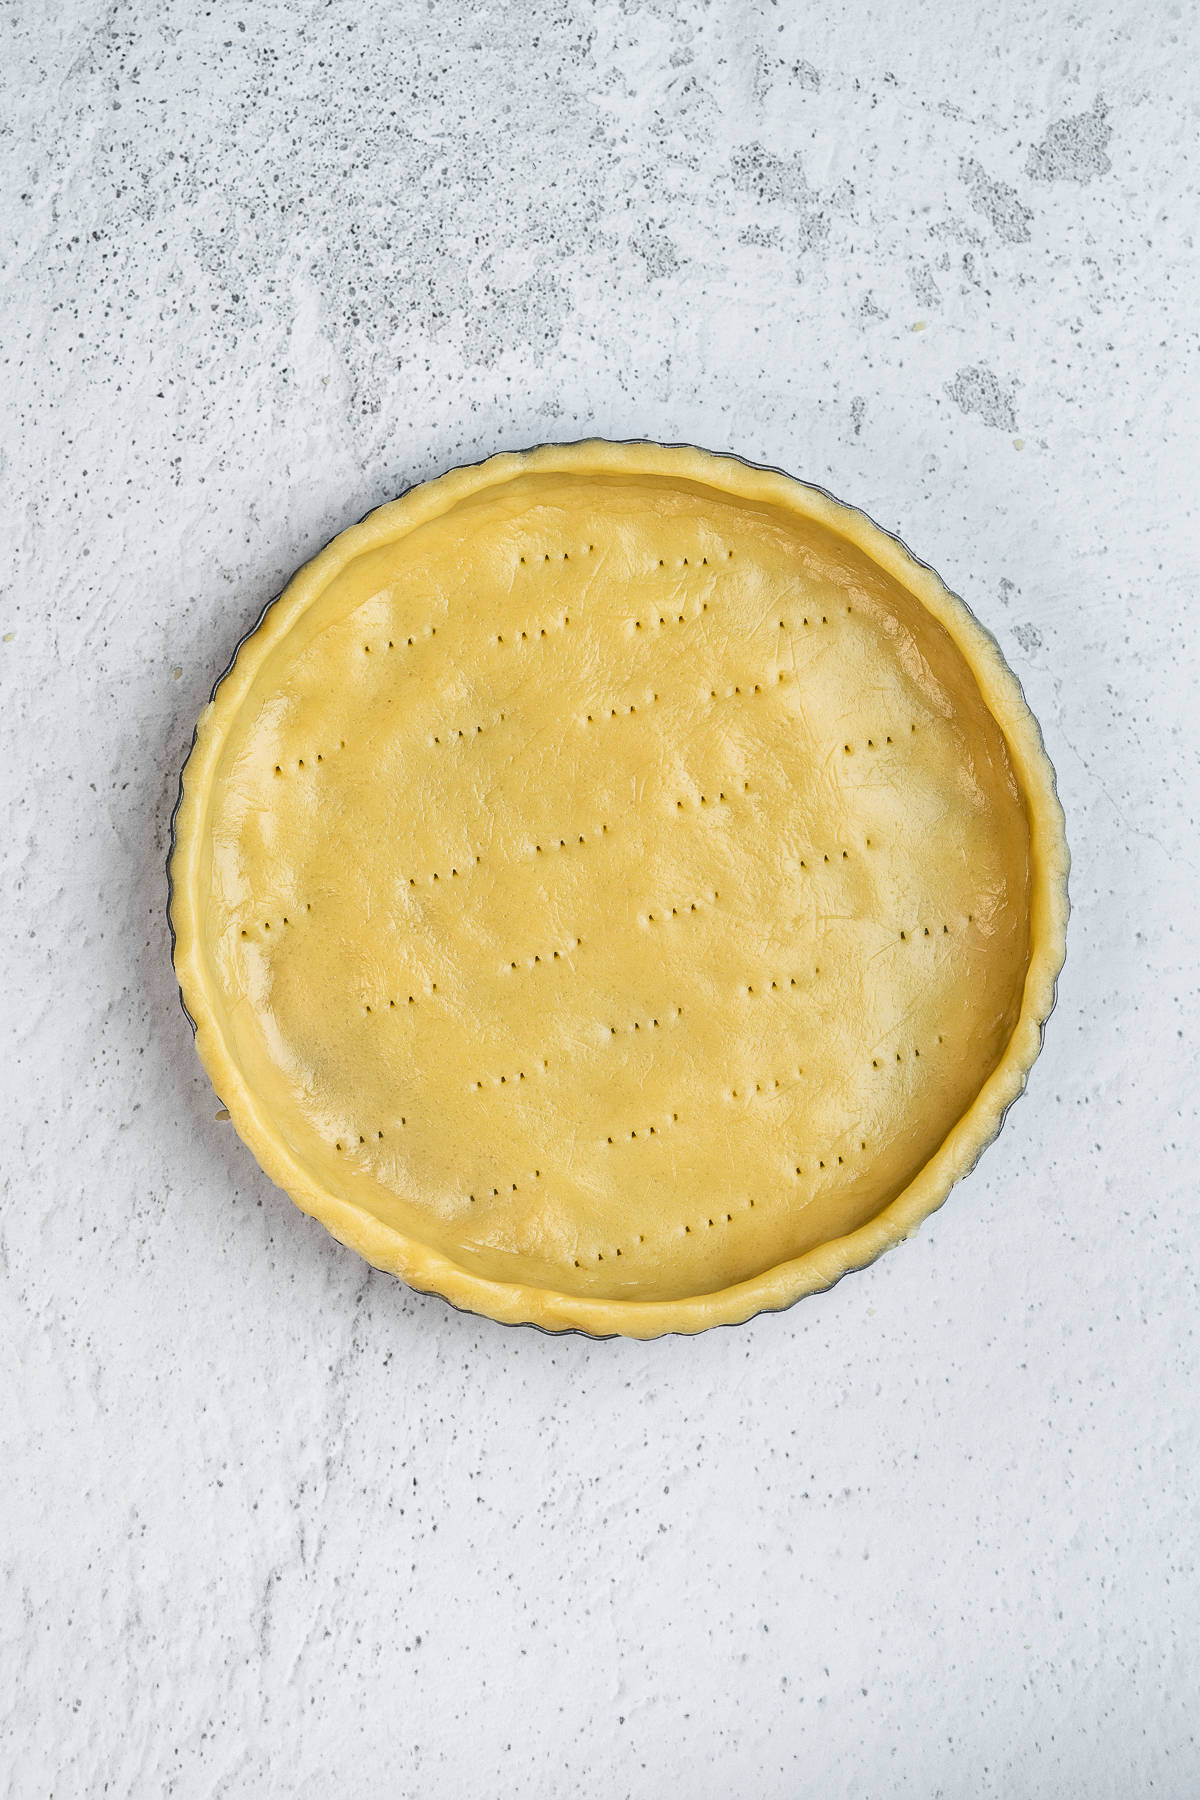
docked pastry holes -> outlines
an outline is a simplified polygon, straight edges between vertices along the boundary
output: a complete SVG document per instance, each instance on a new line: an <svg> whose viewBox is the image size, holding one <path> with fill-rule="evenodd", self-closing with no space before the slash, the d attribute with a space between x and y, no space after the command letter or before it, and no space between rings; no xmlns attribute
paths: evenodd
<svg viewBox="0 0 1200 1800"><path fill-rule="evenodd" d="M718 904L720 896L717 890L713 889L710 893L690 898L674 904L658 903L657 907L648 907L643 917L646 925L666 924L673 920L686 920L692 916Z"/></svg>
<svg viewBox="0 0 1200 1800"><path fill-rule="evenodd" d="M583 939L577 936L572 939L564 939L559 945L524 954L521 958L513 958L503 966L510 974L515 974L522 970L531 971L543 966L551 967L558 963L567 963L583 945Z"/></svg>
<svg viewBox="0 0 1200 1800"><path fill-rule="evenodd" d="M606 821L585 831L570 830L564 835L553 832L525 847L527 854L538 856L577 849L599 841L608 835L610 829Z"/></svg>
<svg viewBox="0 0 1200 1800"><path fill-rule="evenodd" d="M682 1009L677 1006L663 1008L661 1017L657 1014L619 1023L602 1026L602 1032L610 1039L639 1032L655 1032L665 1026L677 1025L682 1017Z"/></svg>
<svg viewBox="0 0 1200 1800"><path fill-rule="evenodd" d="M477 868L483 860L481 852L468 852L439 869L423 870L407 876L408 887L433 886L444 881L455 881Z"/></svg>
<svg viewBox="0 0 1200 1800"><path fill-rule="evenodd" d="M493 729L505 722L505 715L501 712L486 722L475 720L465 725L445 725L432 733L431 740L435 746L455 747L464 744L468 744L488 730Z"/></svg>
<svg viewBox="0 0 1200 1800"><path fill-rule="evenodd" d="M527 1072L524 1068L516 1071L504 1071L471 1081L469 1085L470 1091L477 1093L486 1087L494 1087L498 1088L508 1086L518 1087L527 1080ZM528 1071L528 1075L535 1078L547 1072L549 1065L544 1060L539 1064L535 1065Z"/></svg>
<svg viewBox="0 0 1200 1800"><path fill-rule="evenodd" d="M659 698L657 693L650 691L643 694L639 700L625 700L595 707L584 716L584 722L589 726L607 719L615 720L634 717L640 710L644 713L657 703Z"/></svg>
<svg viewBox="0 0 1200 1800"><path fill-rule="evenodd" d="M849 539L770 502L707 485L693 464L686 478L533 467L405 525L407 511L311 584L288 629L249 640L226 693L203 815L206 850L191 879L197 986L215 996L203 1050L217 1039L274 1132L289 1186L356 1241L347 1216L414 1250L484 1282L590 1300L669 1302L746 1284L866 1224L910 1184L972 1103L1009 1042L1028 962L1029 826L1002 736L956 643L906 587Z"/></svg>
<svg viewBox="0 0 1200 1800"><path fill-rule="evenodd" d="M551 632L566 631L572 622L568 613L564 612L547 619L531 622L527 625L511 626L507 633L501 630L495 631L494 642L498 645L511 647L536 644L548 637Z"/></svg>
<svg viewBox="0 0 1200 1800"><path fill-rule="evenodd" d="M607 1134L605 1141L610 1148L627 1142L634 1143L640 1139L647 1140L660 1136L679 1124L679 1115L676 1111L669 1114L664 1114L656 1121L647 1122L643 1119L640 1123L626 1128L618 1128L616 1132Z"/></svg>
<svg viewBox="0 0 1200 1800"><path fill-rule="evenodd" d="M302 753L290 758L286 765L277 760L273 767L273 773L276 778L281 778L286 774L294 772L298 774L304 771L306 767L312 770L318 769L325 763L327 754L333 753L322 749L314 750L310 747L306 754ZM344 750L345 744L341 739L333 749Z"/></svg>

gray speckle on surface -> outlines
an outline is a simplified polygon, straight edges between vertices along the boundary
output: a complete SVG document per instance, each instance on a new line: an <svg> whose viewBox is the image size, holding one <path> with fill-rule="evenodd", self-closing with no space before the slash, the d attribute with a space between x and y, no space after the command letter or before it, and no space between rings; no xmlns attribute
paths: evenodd
<svg viewBox="0 0 1200 1800"><path fill-rule="evenodd" d="M631 246L643 260L648 278L654 280L674 274L680 266L680 256L677 246L661 223L647 221L641 230L630 239Z"/></svg>
<svg viewBox="0 0 1200 1800"><path fill-rule="evenodd" d="M963 161L960 172L972 206L986 217L1000 238L1014 244L1029 241L1034 212L1022 203L1014 187L990 177L977 159L968 158Z"/></svg>
<svg viewBox="0 0 1200 1800"><path fill-rule="evenodd" d="M797 89L815 92L820 88L821 82L819 71L810 63L801 59L791 65L790 77Z"/></svg>
<svg viewBox="0 0 1200 1800"><path fill-rule="evenodd" d="M1195 278L1190 254L1200 13L1173 0L1014 0L974 9L638 0L328 0L10 2L0 10L0 463L5 485L0 591L0 1191L0 1786L15 1799L287 1800L723 1800L1193 1800L1200 1790L1196 1705L1200 1089L1200 791ZM1072 941L1042 1059L998 1142L914 1242L788 1314L690 1341L600 1344L491 1327L369 1272L260 1176L198 1066L169 965L163 862L179 767L213 680L266 599L337 530L412 482L501 448L592 432L724 445L814 479L896 528L995 629L1046 732L1074 847Z"/></svg>
<svg viewBox="0 0 1200 1800"><path fill-rule="evenodd" d="M1026 170L1031 178L1043 181L1067 181L1086 184L1110 171L1112 165L1107 153L1112 134L1107 105L1099 95L1089 110L1052 122L1041 141L1030 149Z"/></svg>
<svg viewBox="0 0 1200 1800"><path fill-rule="evenodd" d="M791 235L799 250L813 250L823 245L829 233L829 220L822 197L808 182L800 152L794 152L791 157L782 157L757 142L737 147L731 159L731 173L734 186L761 204L784 209L790 215Z"/></svg>
<svg viewBox="0 0 1200 1800"><path fill-rule="evenodd" d="M810 63L801 58L789 65L783 57L772 55L761 46L755 51L752 81L754 98L761 103L777 84L784 83L799 91L817 92L821 84L820 72Z"/></svg>
<svg viewBox="0 0 1200 1800"><path fill-rule="evenodd" d="M738 234L738 242L749 247L768 248L778 247L782 240L782 233L778 227L767 227L757 224L751 224L741 229Z"/></svg>
<svg viewBox="0 0 1200 1800"><path fill-rule="evenodd" d="M1016 421L1013 392L1003 388L995 372L984 366L969 366L958 370L952 383L946 385L946 393L966 413L976 414L987 426L1008 431L1015 431Z"/></svg>
<svg viewBox="0 0 1200 1800"><path fill-rule="evenodd" d="M913 294L920 307L927 310L932 310L941 304L942 297L932 269L926 261L920 261L913 264L909 271Z"/></svg>
<svg viewBox="0 0 1200 1800"><path fill-rule="evenodd" d="M455 336L469 360L480 367L492 367L506 355L514 343L521 343L534 367L542 366L557 344L570 309L569 293L554 268L541 268L510 287L495 279L489 281L486 296L472 304L468 295L462 296L465 302Z"/></svg>

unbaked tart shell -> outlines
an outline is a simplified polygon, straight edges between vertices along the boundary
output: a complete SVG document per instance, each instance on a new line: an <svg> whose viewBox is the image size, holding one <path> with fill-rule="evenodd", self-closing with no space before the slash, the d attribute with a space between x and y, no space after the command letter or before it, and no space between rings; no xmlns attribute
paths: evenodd
<svg viewBox="0 0 1200 1800"><path fill-rule="evenodd" d="M200 1056L236 1128L269 1176L344 1243L413 1286L500 1321L643 1338L737 1322L825 1287L913 1232L990 1142L1037 1054L1064 952L1068 858L1061 810L1038 728L996 643L934 573L861 513L779 472L690 448L592 442L497 456L418 487L341 534L295 576L243 643L200 720L181 786L170 867L176 971Z"/></svg>

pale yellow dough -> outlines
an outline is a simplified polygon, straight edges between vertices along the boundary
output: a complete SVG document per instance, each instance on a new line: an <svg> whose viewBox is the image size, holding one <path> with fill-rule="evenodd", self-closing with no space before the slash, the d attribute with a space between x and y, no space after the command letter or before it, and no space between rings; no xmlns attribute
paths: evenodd
<svg viewBox="0 0 1200 1800"><path fill-rule="evenodd" d="M1036 726L994 643L934 575L861 515L786 477L697 451L592 443L495 458L417 489L341 535L298 575L249 639L202 719L184 780L172 869L177 971L202 1058L238 1130L271 1176L342 1241L418 1286L503 1320L644 1336L735 1321L823 1286L916 1228L991 1137L1036 1054L1064 947L1067 859L1060 811Z"/></svg>

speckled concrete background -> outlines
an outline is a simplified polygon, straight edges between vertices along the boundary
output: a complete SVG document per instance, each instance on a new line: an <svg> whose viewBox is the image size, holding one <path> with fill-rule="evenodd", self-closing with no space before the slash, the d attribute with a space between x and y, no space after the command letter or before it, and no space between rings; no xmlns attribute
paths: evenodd
<svg viewBox="0 0 1200 1800"><path fill-rule="evenodd" d="M12 1796L558 1797L1191 1797L1200 1792L1197 1254L1197 477L1195 188L1197 12L1183 0L808 7L625 0L458 4L9 2L3 9L3 529L3 1209L0 1215L0 1781ZM918 1240L796 1312L696 1341L600 1345L493 1328L368 1272L273 1190L220 1121L175 1000L163 913L167 821L194 718L234 641L287 573L336 529L408 483L497 448L597 431L727 446L817 479L903 532L995 629L1046 725L1076 853L1072 949L1044 1058L999 1143Z"/></svg>

